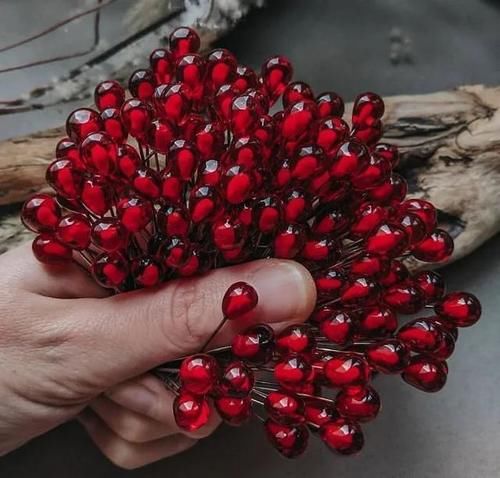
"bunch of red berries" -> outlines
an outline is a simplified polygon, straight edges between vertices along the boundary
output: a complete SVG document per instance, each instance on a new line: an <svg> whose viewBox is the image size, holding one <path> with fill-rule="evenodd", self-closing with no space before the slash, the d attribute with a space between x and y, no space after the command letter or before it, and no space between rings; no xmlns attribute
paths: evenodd
<svg viewBox="0 0 500 478"><path fill-rule="evenodd" d="M201 56L199 36L189 28L179 28L170 35L170 49L157 49L150 56L150 68L136 70L129 79L129 96L117 81L102 81L94 91L97 110L82 108L70 113L66 126L68 137L57 143L55 160L47 169L47 179L56 195L37 194L26 202L21 215L25 226L39 234L32 243L35 256L47 265L75 261L87 269L99 284L119 292L146 287L232 264L268 257L293 259L305 265L314 276L318 294L317 307L306 324L291 326L276 336L268 325L257 325L235 337L232 345L167 364L156 371L177 395L174 412L179 426L192 431L207 423L211 400L226 423L239 426L254 415L262 419L271 444L288 458L304 452L310 431L316 432L330 448L344 455L359 451L364 443L359 423L374 420L380 409L380 398L370 383L375 374L399 374L407 383L430 393L444 386L448 370L446 361L453 352L459 328L473 325L480 317L481 307L475 296L461 291L445 295L445 284L437 272L428 271L410 274L401 259L412 256L422 262L441 262L451 255L454 243L446 232L436 227L436 211L432 204L420 199L406 199L407 183L395 170L399 156L395 146L378 142L382 135L383 100L373 92L360 95L354 103L351 128L343 119L344 101L333 91L315 96L307 83L291 81L293 68L287 59L278 55L265 61L259 77L252 69L238 64L233 54L221 48ZM258 302L257 294L250 284L236 283L227 292L222 303L223 322L249 316ZM398 314L415 314L426 307L435 313L399 326ZM281 96L283 109L270 116L269 111Z"/></svg>

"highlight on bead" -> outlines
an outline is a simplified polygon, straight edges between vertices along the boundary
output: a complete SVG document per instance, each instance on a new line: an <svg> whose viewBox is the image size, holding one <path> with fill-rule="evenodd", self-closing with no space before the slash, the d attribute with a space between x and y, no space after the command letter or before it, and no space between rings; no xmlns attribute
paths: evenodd
<svg viewBox="0 0 500 478"><path fill-rule="evenodd" d="M252 418L260 419L270 444L288 459L304 453L311 435L342 456L359 452L365 443L362 427L380 414L382 402L374 386L378 374L400 376L407 384L426 392L435 392L444 387L449 369L446 360L454 353L459 329L474 325L482 315L479 300L467 291L448 291L440 273L424 269L425 263L445 262L453 252L453 239L437 225L437 208L422 198L407 197L408 185L397 169L400 157L397 147L382 141L384 102L375 92L362 92L354 101L351 117L344 117L344 100L334 91L314 92L309 84L294 79L292 63L284 56L271 56L257 73L224 48L200 53L200 39L194 30L180 26L169 35L168 47L155 49L124 85L110 78L95 87L95 108L79 108L68 115L65 137L54 145L54 157L45 176L54 193L37 193L24 204L21 221L35 234L33 253L40 262L56 268L75 260L102 286L118 293L149 287L233 264L271 257L299 261L311 272L317 288L317 306L306 323L292 325L278 332L258 321L258 294L250 281L231 284L221 301L221 323L196 354L165 364L154 371L176 395L173 411L178 427L191 432L203 427L215 412L230 426L241 426ZM229 346L213 342L225 323L236 334ZM406 261L419 264L419 272L409 272ZM409 321L403 316L418 314Z"/></svg>

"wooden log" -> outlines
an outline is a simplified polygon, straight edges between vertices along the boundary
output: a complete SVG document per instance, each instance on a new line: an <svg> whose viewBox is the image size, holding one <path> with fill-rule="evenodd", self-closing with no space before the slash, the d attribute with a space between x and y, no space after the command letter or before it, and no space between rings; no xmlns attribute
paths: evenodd
<svg viewBox="0 0 500 478"><path fill-rule="evenodd" d="M476 86L463 86L457 90L418 95L386 97L385 132L384 140L397 144L402 152L401 172L409 181L411 196L428 199L440 209L440 222L455 238L456 247L452 260L457 259L469 253L500 230L500 87ZM46 188L44 176L45 168L52 158L55 144L63 132L61 128L0 142L0 205L22 202L32 193ZM0 221L1 230L0 244L9 247L25 239L21 225L10 216Z"/></svg>

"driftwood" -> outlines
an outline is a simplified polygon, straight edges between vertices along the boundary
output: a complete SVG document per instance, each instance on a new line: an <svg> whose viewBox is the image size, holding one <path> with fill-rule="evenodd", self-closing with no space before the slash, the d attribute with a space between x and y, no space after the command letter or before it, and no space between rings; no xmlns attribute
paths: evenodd
<svg viewBox="0 0 500 478"><path fill-rule="evenodd" d="M454 91L447 91L421 95L386 97L386 113L384 119L386 131L385 140L399 145L402 153L401 173L409 180L411 196L429 199L441 210L440 222L454 236L456 245L454 260L466 255L500 230L500 87L486 87L478 85L462 87ZM56 139L64 134L60 128L0 142L0 205L22 202L29 194L45 188L44 171L51 160ZM0 220L0 245L5 249L27 238L18 222L11 214Z"/></svg>

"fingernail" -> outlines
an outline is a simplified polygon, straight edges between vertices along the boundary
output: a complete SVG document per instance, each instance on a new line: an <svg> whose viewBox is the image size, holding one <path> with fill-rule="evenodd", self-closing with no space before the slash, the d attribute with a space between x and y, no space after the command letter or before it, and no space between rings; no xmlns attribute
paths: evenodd
<svg viewBox="0 0 500 478"><path fill-rule="evenodd" d="M257 290L259 298L256 314L260 314L259 321L266 322L303 321L310 315L316 300L316 291L313 279L308 271L301 265L292 261L272 260L262 261L262 267L256 270L252 278L251 283Z"/></svg>

